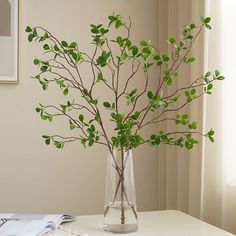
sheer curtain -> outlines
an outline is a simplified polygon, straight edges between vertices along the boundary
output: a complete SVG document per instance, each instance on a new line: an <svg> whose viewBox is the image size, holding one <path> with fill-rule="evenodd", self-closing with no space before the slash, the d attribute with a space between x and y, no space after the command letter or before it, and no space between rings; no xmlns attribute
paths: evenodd
<svg viewBox="0 0 236 236"><path fill-rule="evenodd" d="M232 21L225 21L230 17L226 11L227 6L233 10L235 7L222 3L235 3L235 0L201 0L197 1L193 0L159 0L159 48L163 51L168 50L165 40L171 35L177 35L181 33L181 27L185 24L192 22L198 22L200 15L211 16L212 20L212 30L206 33L199 38L192 52L197 59L196 63L190 68L182 68L180 73L181 81L188 84L197 76L209 70L220 69L226 76L228 81L219 82L214 85L214 94L194 103L185 110L190 112L192 119L198 120L199 128L203 131L208 130L212 127L215 131L215 143L213 144L203 138L198 146L189 152L183 151L177 148L161 147L159 151L158 164L158 172L159 177L158 184L158 203L159 209L178 209L231 232L236 233L236 226L235 222L236 216L236 186L228 181L236 177L236 163L234 166L234 171L227 169L227 160L231 160L229 167L232 166L232 160L226 156L232 157L234 152L233 143L226 142L234 138L227 138L232 125L227 117L234 117L231 112L234 108L232 103L235 99L231 98L231 104L225 106L225 98L229 99L227 87L235 88L230 81L229 68L235 68L231 59L232 66L227 60L226 47L232 56L232 45L235 38L222 36L227 34L226 29L226 24L229 26L228 29L232 35ZM171 128L172 124L167 124L167 128ZM235 118L232 122L236 123Z"/></svg>

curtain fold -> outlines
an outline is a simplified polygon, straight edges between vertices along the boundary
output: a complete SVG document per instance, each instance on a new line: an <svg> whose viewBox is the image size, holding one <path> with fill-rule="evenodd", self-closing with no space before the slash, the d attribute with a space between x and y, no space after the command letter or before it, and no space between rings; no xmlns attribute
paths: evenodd
<svg viewBox="0 0 236 236"><path fill-rule="evenodd" d="M159 209L178 209L187 213L191 213L193 216L200 217L201 189L201 167L201 144L191 152L180 150L180 148L164 146L159 149L158 172L159 170ZM159 45L158 45L162 52L167 52L168 50L166 39L172 36L178 37L182 32L183 25L199 21L199 16L204 14L204 1L172 0L164 1L160 0L159 3ZM181 87L190 84L192 79L203 72L203 60L204 38L202 34L196 43L192 51L198 60L195 67L191 68L187 66L182 67L178 74L179 80L177 87ZM202 122L202 105L203 101L199 100L194 103L194 107L186 107L181 112L186 112L191 114L190 119L197 119L201 130ZM170 123L158 128L169 129L177 129L176 125Z"/></svg>
<svg viewBox="0 0 236 236"><path fill-rule="evenodd" d="M223 171L224 161L222 135L223 124L222 119L222 84L225 81L215 83L213 94L193 102L190 107L185 108L181 113L185 111L190 113L190 119L198 121L199 128L203 133L211 128L215 129L215 143L210 143L206 138L201 138L200 143L194 147L191 151L184 151L178 148L166 146L160 147L158 161L158 205L159 209L177 209L236 234L236 226L235 222L236 214L236 186L229 186L224 183L224 175ZM182 26L190 23L199 22L200 16L210 16L212 19L212 30L201 35L195 44L191 54L197 59L191 67L182 67L179 73L179 80L177 88L186 84L190 84L195 78L209 70L213 71L217 69L221 70L222 66L221 44L222 28L222 0L158 0L159 14L159 39L159 44L158 46L163 53L168 51L168 47L166 41L170 36L177 36L181 34ZM166 130L175 128L174 124L169 123L158 127Z"/></svg>

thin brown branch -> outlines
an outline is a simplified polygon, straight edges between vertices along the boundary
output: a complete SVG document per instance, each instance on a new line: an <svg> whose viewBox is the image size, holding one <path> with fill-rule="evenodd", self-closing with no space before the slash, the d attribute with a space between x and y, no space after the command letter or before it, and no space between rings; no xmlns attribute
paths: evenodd
<svg viewBox="0 0 236 236"><path fill-rule="evenodd" d="M190 101L188 101L181 105L180 107L172 109L165 109L156 117L152 119L145 123L149 123L150 124L157 120L163 115L166 113L171 112L175 112L180 110L188 104L194 100L200 98L204 93L204 92L200 94L194 98ZM140 128L142 126L139 126L139 130Z"/></svg>
<svg viewBox="0 0 236 236"><path fill-rule="evenodd" d="M198 31L192 40L191 39L190 45L188 49L184 55L182 57L174 70L174 72L176 72L184 60L185 58L189 53L190 52L195 41L201 32L204 26L205 25L201 25ZM170 68L170 70L174 69L172 68L174 67Z"/></svg>
<svg viewBox="0 0 236 236"><path fill-rule="evenodd" d="M138 64L135 70L134 70L132 65L132 73L126 81L123 91L118 95L118 99L124 94L125 94L126 91L129 83L130 81L133 77L138 71L140 66L140 62L138 62Z"/></svg>
<svg viewBox="0 0 236 236"><path fill-rule="evenodd" d="M143 90L136 98L134 102L133 106L131 110L127 115L125 119L126 121L129 117L133 112L136 108L137 103L139 99L140 98L146 93L148 86L149 79L148 72L145 72L145 85ZM146 116L145 114L141 121L142 123L142 121L145 117Z"/></svg>
<svg viewBox="0 0 236 236"><path fill-rule="evenodd" d="M93 75L92 84L90 88L90 93L91 95L94 86L96 82L96 77L94 67L94 59L96 55L98 47L96 45L95 50L91 59L91 64L90 62L91 66L91 67Z"/></svg>
<svg viewBox="0 0 236 236"><path fill-rule="evenodd" d="M116 63L113 55L112 50L110 46L107 38L105 38L106 45L108 49L111 54L111 58L114 66L117 68L118 67Z"/></svg>
<svg viewBox="0 0 236 236"><path fill-rule="evenodd" d="M160 123L164 121L176 121L176 119L174 118L164 118L164 119L152 121L147 122L140 126L140 128L142 128L150 124L156 123Z"/></svg>

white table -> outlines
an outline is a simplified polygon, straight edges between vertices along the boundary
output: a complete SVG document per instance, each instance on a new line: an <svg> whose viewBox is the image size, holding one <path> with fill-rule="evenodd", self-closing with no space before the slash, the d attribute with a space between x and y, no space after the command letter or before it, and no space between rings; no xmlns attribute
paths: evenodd
<svg viewBox="0 0 236 236"><path fill-rule="evenodd" d="M144 212L138 213L139 219L139 231L127 235L138 236L233 236L233 235L216 227L206 223L200 220L183 213L179 211L171 210L165 210L167 211L162 211ZM108 233L103 231L102 227L103 221L103 215L92 215L90 216L79 216L76 222L64 224L63 227L70 230L75 230L82 233L86 233L90 236L123 235L125 234L114 234ZM56 233L53 235L57 235Z"/></svg>

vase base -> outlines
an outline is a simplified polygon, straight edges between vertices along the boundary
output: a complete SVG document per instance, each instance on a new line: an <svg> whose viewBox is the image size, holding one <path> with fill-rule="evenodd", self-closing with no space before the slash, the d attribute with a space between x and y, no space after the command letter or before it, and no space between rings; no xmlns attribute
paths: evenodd
<svg viewBox="0 0 236 236"><path fill-rule="evenodd" d="M138 225L136 224L110 224L108 225L104 224L104 228L103 226L104 231L120 234L124 234L136 232L138 229Z"/></svg>

